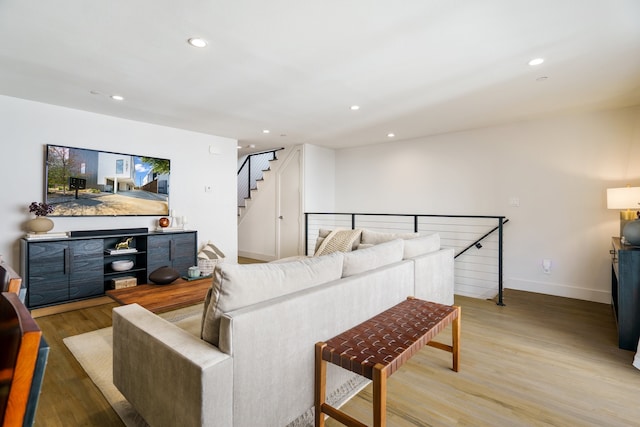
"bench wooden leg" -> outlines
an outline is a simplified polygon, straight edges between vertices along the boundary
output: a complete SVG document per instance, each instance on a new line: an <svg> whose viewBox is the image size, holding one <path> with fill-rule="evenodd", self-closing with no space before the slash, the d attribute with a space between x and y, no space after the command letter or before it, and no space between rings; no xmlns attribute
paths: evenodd
<svg viewBox="0 0 640 427"><path fill-rule="evenodd" d="M325 418L323 412L322 407L325 402L326 390L326 366L327 362L322 359L322 352L326 344L322 342L318 342L315 346L315 427L324 427L324 420Z"/></svg>
<svg viewBox="0 0 640 427"><path fill-rule="evenodd" d="M453 369L455 372L459 372L460 356L460 349L461 327L461 307L455 306L457 313L457 317L453 320L452 331L452 343L453 365Z"/></svg>
<svg viewBox="0 0 640 427"><path fill-rule="evenodd" d="M374 427L382 427L386 426L386 406L387 384L387 373L382 364L376 364L373 369L373 423Z"/></svg>

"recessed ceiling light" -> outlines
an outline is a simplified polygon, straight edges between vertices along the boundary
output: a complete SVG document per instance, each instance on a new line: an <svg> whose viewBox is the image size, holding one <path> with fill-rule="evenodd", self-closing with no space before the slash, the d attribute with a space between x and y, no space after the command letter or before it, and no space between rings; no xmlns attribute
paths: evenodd
<svg viewBox="0 0 640 427"><path fill-rule="evenodd" d="M353 105L349 108L354 111L361 109L360 108L360 106L356 105Z"/></svg>
<svg viewBox="0 0 640 427"><path fill-rule="evenodd" d="M243 147L241 145L237 145L237 149L242 149Z"/></svg>
<svg viewBox="0 0 640 427"><path fill-rule="evenodd" d="M388 132L387 137L391 138L395 137L395 134L393 133L389 133Z"/></svg>
<svg viewBox="0 0 640 427"><path fill-rule="evenodd" d="M120 95L111 95L111 99L118 101L123 101L124 99L124 97Z"/></svg>
<svg viewBox="0 0 640 427"><path fill-rule="evenodd" d="M262 132L265 134L271 133L270 132L270 130L266 129L265 128Z"/></svg>
<svg viewBox="0 0 640 427"><path fill-rule="evenodd" d="M201 38L190 38L189 40L188 38L188 43L194 47L201 48L203 48L207 46L207 41Z"/></svg>
<svg viewBox="0 0 640 427"><path fill-rule="evenodd" d="M531 66L536 66L541 64L545 61L544 60L543 58L536 58L531 60L530 60L528 64Z"/></svg>

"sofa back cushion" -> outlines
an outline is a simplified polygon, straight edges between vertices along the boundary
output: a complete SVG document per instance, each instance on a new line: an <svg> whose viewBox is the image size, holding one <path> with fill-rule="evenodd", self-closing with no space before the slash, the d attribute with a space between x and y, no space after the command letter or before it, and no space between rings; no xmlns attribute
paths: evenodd
<svg viewBox="0 0 640 427"><path fill-rule="evenodd" d="M220 320L223 313L293 292L302 289L339 279L342 273L343 259L343 253L337 252L326 256L314 257L283 263L247 264L234 264L226 263L218 264L214 270L213 277L213 283L205 300L201 335L204 340L218 347Z"/></svg>
<svg viewBox="0 0 640 427"><path fill-rule="evenodd" d="M344 259L342 271L342 277L347 277L387 265L401 261L404 253L404 241L400 239L390 241L367 248L357 250L352 252L344 253Z"/></svg>
<svg viewBox="0 0 640 427"><path fill-rule="evenodd" d="M403 259L415 258L415 257L440 250L440 236L437 232L432 234L426 235L405 240L404 243L404 252Z"/></svg>
<svg viewBox="0 0 640 427"><path fill-rule="evenodd" d="M363 229L361 237L361 245L375 245L397 239L410 239L415 238L420 236L420 234L416 232L394 233L389 233L373 231L374 230Z"/></svg>

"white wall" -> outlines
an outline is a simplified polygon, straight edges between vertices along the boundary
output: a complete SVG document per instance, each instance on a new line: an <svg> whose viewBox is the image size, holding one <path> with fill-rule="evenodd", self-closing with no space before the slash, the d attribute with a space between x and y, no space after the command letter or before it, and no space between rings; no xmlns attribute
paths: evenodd
<svg viewBox="0 0 640 427"><path fill-rule="evenodd" d="M640 107L626 109L558 117L437 136L404 142L396 142L336 151L336 210L344 212L505 215L511 220L505 227L504 287L603 302L610 302L610 238L619 234L618 212L606 210L606 188L627 185L640 186ZM541 268L542 259L552 259L552 272L546 275ZM519 197L521 207L510 207L509 199Z"/></svg>
<svg viewBox="0 0 640 427"><path fill-rule="evenodd" d="M304 146L304 181L303 185L305 190L304 212L335 212L335 151L327 148L306 144Z"/></svg>
<svg viewBox="0 0 640 427"><path fill-rule="evenodd" d="M237 140L127 120L4 96L0 96L0 137L2 141L2 166L0 170L0 213L0 253L15 269L19 268L19 239L25 235L24 223L29 219L28 206L31 201L44 201L44 146L48 143L171 159L171 180L170 209L175 209L177 215L186 216L188 221L187 228L197 230L200 243L212 240L231 259L235 259L237 252L236 205L236 176ZM143 227L156 228L158 217L52 217L55 223L54 231ZM212 192L205 194L204 185L212 185Z"/></svg>

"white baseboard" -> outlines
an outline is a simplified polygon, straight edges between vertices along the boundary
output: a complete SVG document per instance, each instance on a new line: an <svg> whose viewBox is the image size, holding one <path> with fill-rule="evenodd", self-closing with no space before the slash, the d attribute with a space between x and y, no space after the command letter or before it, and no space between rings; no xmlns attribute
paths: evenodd
<svg viewBox="0 0 640 427"><path fill-rule="evenodd" d="M531 292L590 301L607 304L611 304L611 295L610 291L598 290L583 288L557 283L549 283L518 279L505 279L504 288Z"/></svg>
<svg viewBox="0 0 640 427"><path fill-rule="evenodd" d="M238 256L248 258L254 259L267 262L272 261L277 259L275 256L271 255L255 253L243 251L238 250Z"/></svg>

